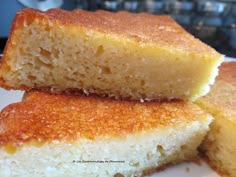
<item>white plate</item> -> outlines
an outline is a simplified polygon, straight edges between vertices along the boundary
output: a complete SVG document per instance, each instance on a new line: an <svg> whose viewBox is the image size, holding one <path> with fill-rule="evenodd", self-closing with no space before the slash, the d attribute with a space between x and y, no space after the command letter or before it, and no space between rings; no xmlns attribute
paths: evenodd
<svg viewBox="0 0 236 177"><path fill-rule="evenodd" d="M181 163L181 164L169 167L166 169L160 172L154 174L150 177L173 177L177 176L182 177L220 177L217 173L210 168L205 162L201 161L200 165L193 163ZM21 91L7 91L3 89L0 88L0 110L1 110L6 106L11 103L17 102L21 100L23 95L23 92ZM231 58L226 58L226 61L230 61L235 60Z"/></svg>

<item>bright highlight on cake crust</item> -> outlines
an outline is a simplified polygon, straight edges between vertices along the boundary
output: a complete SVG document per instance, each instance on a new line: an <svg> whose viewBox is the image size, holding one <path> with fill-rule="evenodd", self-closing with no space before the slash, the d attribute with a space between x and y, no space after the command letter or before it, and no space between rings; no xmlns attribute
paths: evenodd
<svg viewBox="0 0 236 177"><path fill-rule="evenodd" d="M220 64L222 60L222 56L213 49L192 36L168 16L158 16L145 13L135 14L124 12L113 13L104 11L90 12L79 10L70 12L58 9L54 9L44 12L31 9L25 9L17 13L12 26L10 35L4 52L2 64L0 66L0 85L5 88L10 89L22 89L28 90L32 88L49 89L59 92L67 90L78 90L88 93L93 93L118 98L123 98L136 100L143 99L171 99L176 98L192 101L205 94L209 91L209 86L214 83L215 76L217 75L217 68Z"/></svg>

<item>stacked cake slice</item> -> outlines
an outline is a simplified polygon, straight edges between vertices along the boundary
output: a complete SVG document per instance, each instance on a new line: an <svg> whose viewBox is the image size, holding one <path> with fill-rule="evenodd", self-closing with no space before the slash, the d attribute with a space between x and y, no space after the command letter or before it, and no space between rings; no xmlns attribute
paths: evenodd
<svg viewBox="0 0 236 177"><path fill-rule="evenodd" d="M194 160L197 156L197 149L209 128L209 124L212 120L211 116L192 103L185 103L182 101L175 101L162 103L154 102L148 102L142 103L134 101L124 101L114 100L92 96L83 96L53 95L49 93L37 92L32 91L25 94L25 98L22 102L10 105L1 111L0 118L1 121L0 148L0 176L5 176L8 172L12 176L37 176L38 173L41 176L86 176L92 177L97 176L101 177L121 175L119 176L139 176L150 173L169 164L174 164L186 160Z"/></svg>
<svg viewBox="0 0 236 177"><path fill-rule="evenodd" d="M220 68L220 72L215 84L213 86L210 93L203 97L198 99L196 103L204 109L208 111L213 115L215 119L211 125L211 129L209 133L203 143L202 148L205 155L206 155L211 166L218 170L220 173L228 177L236 177L236 109L235 111L236 105L236 62L228 62L222 64Z"/></svg>
<svg viewBox="0 0 236 177"><path fill-rule="evenodd" d="M150 173L167 165L195 159L197 155L197 149L209 129L209 125L212 120L212 116L190 102L209 92L209 85L213 83L217 73L217 68L222 61L222 55L189 34L168 16L157 16L144 13L140 14L133 14L126 12L113 13L104 11L90 12L76 10L71 12L55 9L43 12L32 9L25 9L18 12L13 23L0 68L0 85L7 89L19 89L27 91L22 101L8 106L1 111L0 116L0 176L83 176L87 177L134 176L140 176Z"/></svg>
<svg viewBox="0 0 236 177"><path fill-rule="evenodd" d="M213 83L218 70L216 69L222 61L222 56L214 50L189 34L168 16L158 16L144 13L136 14L125 12L112 13L103 11L89 12L76 10L71 12L55 9L46 12L42 12L31 9L26 9L21 11L16 15L4 53L2 64L0 68L0 85L5 88L10 89L21 89L42 88L56 91L81 90L87 93L93 93L118 98L123 98L136 100L141 99L161 99L165 98L169 99L178 98L184 100L195 100L209 91L209 85Z"/></svg>

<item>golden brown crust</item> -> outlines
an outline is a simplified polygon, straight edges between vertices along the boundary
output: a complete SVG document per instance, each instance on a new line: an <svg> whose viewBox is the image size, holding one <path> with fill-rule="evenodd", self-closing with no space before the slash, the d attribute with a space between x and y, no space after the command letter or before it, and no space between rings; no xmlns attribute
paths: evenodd
<svg viewBox="0 0 236 177"><path fill-rule="evenodd" d="M55 79L57 83L48 83L44 81L38 83L37 76L35 82L31 82L27 77L32 78L31 67L27 60L31 61L31 56L38 61L37 54L38 46L34 48L35 52L30 52L25 56L18 53L26 53L19 47L14 51L15 46L20 46L19 39L22 33L33 21L36 26L43 26L41 31L48 32L47 27L51 25L56 29L64 29L69 32L78 30L82 34L91 34L100 35L106 37L111 38L121 44L129 45L126 41L132 41L132 45L139 46L137 50L144 48L148 49L152 48L155 52L157 48L163 55L163 59L170 57L169 63L173 61L173 67L175 70L175 63L178 63L179 58L183 57L184 63L190 59L197 61L197 57L201 62L194 62L201 66L206 60L206 68L203 68L203 74L193 82L189 83L186 80L186 89L174 92L170 91L170 86L174 86L180 84L175 82L169 82L169 78L166 84L167 90L163 97L174 97L188 100L192 100L199 96L204 94L208 89L207 85L209 84L211 78L215 77L213 67L219 59L221 55L189 34L168 16L164 15L158 16L145 13L135 14L124 12L113 13L104 11L90 12L79 10L75 10L71 12L58 9L53 9L43 12L33 9L23 9L17 13L12 26L11 31L7 45L4 51L3 63L0 67L0 86L9 89L15 89L28 90L35 87L39 88L46 87L57 87L63 90L68 88L83 89L100 94L113 95L117 97L129 97L130 90L134 89L127 86L128 90L124 88L122 92L118 92L122 89L116 89L107 86L103 88L99 81L91 83L99 83L95 86L87 82L81 81L84 84L77 85L72 82L64 89L60 84L60 79ZM162 99L162 92L154 94L158 87L153 87L156 85L148 83L146 89L136 89L140 84L136 77L127 77L127 80L131 82L135 81L134 87L137 91L132 99L141 99L143 96L149 99ZM145 55L140 55L134 56L134 64L136 59L139 60L145 59ZM154 59L152 62L162 66L165 61L156 62L154 57L149 57ZM129 71L137 73L138 64L134 70L127 67ZM144 73L144 77L152 78L150 72ZM17 68L22 66L29 68L22 71ZM140 68L148 66L148 58L145 66L142 64ZM159 79L153 80L153 84L159 82ZM25 34L30 36L31 31L27 31ZM27 64L23 65L17 63L23 63L24 59ZM186 64L186 70L189 74L188 66ZM111 60L109 56L104 60ZM124 51L130 50L128 46ZM26 40L23 37L21 43ZM26 46L24 50L29 51ZM41 72L43 78L45 73ZM119 83L123 89L122 82ZM75 83L80 82L79 78ZM42 37L44 42L46 37ZM118 61L120 57L115 57ZM176 71L182 75L182 72ZM56 36L54 40L58 40ZM31 48L31 44L27 47ZM185 82L183 78L181 82ZM74 78L69 79L74 80Z"/></svg>
<svg viewBox="0 0 236 177"><path fill-rule="evenodd" d="M223 62L219 69L219 75L216 79L216 81L211 90L207 95L197 100L197 103L203 108L211 113L215 117L215 121L211 125L211 129L208 135L204 141L200 149L205 156L204 157L205 161L216 171L223 177L235 176L234 165L235 149L234 139L236 120L236 110L235 112L236 104L236 62Z"/></svg>
<svg viewBox="0 0 236 177"><path fill-rule="evenodd" d="M140 42L149 43L153 43L172 49L183 50L183 51L203 53L209 55L216 55L220 56L218 53L208 46L204 44L189 34L169 16L165 15L158 15L160 16L144 13L136 14L122 11L115 13L100 10L95 12L91 12L80 10L75 10L71 13L67 11L62 11L58 9L48 10L47 14L51 17L67 23L69 18L70 19L69 23L74 23L91 29L95 29L102 32L109 34L117 34L131 39Z"/></svg>
<svg viewBox="0 0 236 177"><path fill-rule="evenodd" d="M33 140L38 141L66 140L70 141L80 137L84 137L90 139L94 139L103 136L108 136L121 137L136 132L147 131L156 128L164 128L182 124L183 126L188 123L206 116L206 113L196 106L190 103L185 103L182 101L175 101L162 103L156 102L148 102L142 103L134 101L123 101L101 98L93 96L80 96L58 95L54 95L47 93L33 91L26 94L22 102L10 105L4 109L0 114L1 129L0 140L0 146L5 145L10 142L15 143L19 145L24 142L28 142Z"/></svg>
<svg viewBox="0 0 236 177"><path fill-rule="evenodd" d="M217 76L217 80L222 80L226 82L230 83L234 85L236 85L236 62L232 62L234 61L230 62L226 62L222 63L222 65L220 67L220 72L218 78Z"/></svg>
<svg viewBox="0 0 236 177"><path fill-rule="evenodd" d="M174 165L179 165L177 164L183 163L182 159L181 161L177 161L173 163L169 163L161 166L160 167L156 167L150 168L146 170L143 171L142 177L150 176L151 175L156 172L160 172ZM200 160L199 158L194 156L195 157L193 157L188 160L183 161L185 162L189 162L187 163L191 162L195 162L193 163L201 161Z"/></svg>
<svg viewBox="0 0 236 177"><path fill-rule="evenodd" d="M34 17L31 13L27 13L27 18L25 15L24 10L22 10L17 13L13 20L9 35L9 37L3 52L3 56L1 60L0 67L0 85L2 88L9 89L19 89L23 90L26 88L23 86L20 88L13 88L9 86L6 84L4 84L5 80L3 78L5 72L6 74L9 69L10 71L10 68L7 63L7 61L12 60L16 60L16 59L11 57L11 51L14 51L14 49L17 45L21 45L17 43L19 41L17 37L19 36L13 34L17 32L17 29L22 29L23 25L24 27L25 20L30 21L32 21ZM37 10L33 10L36 12L37 12Z"/></svg>
<svg viewBox="0 0 236 177"><path fill-rule="evenodd" d="M184 52L189 52L196 53L204 55L216 56L220 57L220 54L210 47L198 40L188 33L170 17L166 15L161 15L159 16L146 13L135 14L123 11L115 13L100 10L95 12L84 11L82 10L67 11L59 9L53 9L43 12L33 9L24 9L18 12L13 23L12 31L14 31L16 24L21 24L26 23L22 20L26 20L28 24L33 20L39 19L40 20L50 20L50 22L66 27L67 26L74 25L79 28L85 28L91 30L96 30L108 35L115 34L120 36L118 37L122 37L141 42L153 44L168 48L171 50L180 50Z"/></svg>
<svg viewBox="0 0 236 177"><path fill-rule="evenodd" d="M210 111L217 113L219 113L221 116L226 117L234 123L236 124L236 110L235 112L236 104L236 62L225 62L220 66L219 71L219 75L216 79L216 81L211 90L207 95L201 98L197 101L197 103L202 104L207 107Z"/></svg>
<svg viewBox="0 0 236 177"><path fill-rule="evenodd" d="M204 154L200 154L202 155L202 159L208 164L210 168L219 174L220 176L225 177L232 177L230 175L225 172L221 171L220 169L213 165L213 163L211 163L211 162Z"/></svg>

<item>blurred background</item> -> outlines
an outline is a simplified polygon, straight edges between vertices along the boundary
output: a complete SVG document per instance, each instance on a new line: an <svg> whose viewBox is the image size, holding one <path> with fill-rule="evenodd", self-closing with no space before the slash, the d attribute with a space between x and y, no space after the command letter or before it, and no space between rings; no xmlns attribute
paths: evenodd
<svg viewBox="0 0 236 177"><path fill-rule="evenodd" d="M15 13L19 10L26 7L36 8L44 11L50 8L60 8L68 10L71 10L76 8L94 11L98 9L102 9L112 11L126 10L135 13L146 12L156 14L169 14L188 31L206 43L210 45L220 52L228 56L236 58L236 0L164 0L92 0L9 0L0 0L0 53L2 53L9 34L9 30Z"/></svg>

